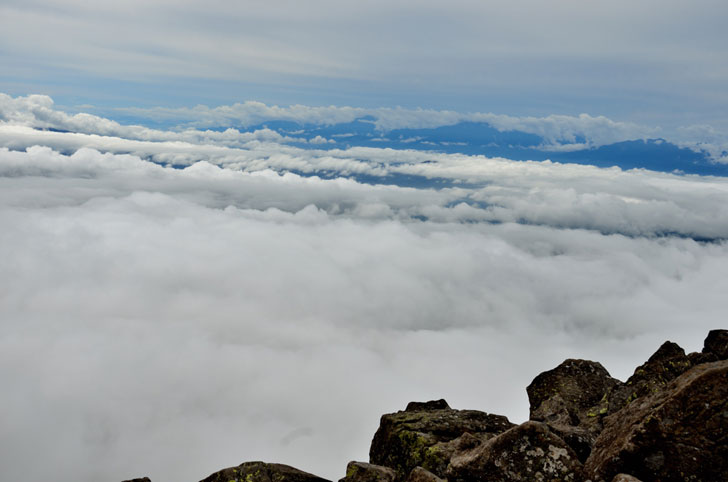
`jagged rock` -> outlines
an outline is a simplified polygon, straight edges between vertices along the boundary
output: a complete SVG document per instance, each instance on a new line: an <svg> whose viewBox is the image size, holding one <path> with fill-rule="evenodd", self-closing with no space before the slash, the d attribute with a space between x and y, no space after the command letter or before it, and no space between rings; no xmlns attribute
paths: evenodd
<svg viewBox="0 0 728 482"><path fill-rule="evenodd" d="M327 480L314 475L283 464L267 463L257 461L252 462L246 462L236 467L227 468L214 473L200 482L331 482Z"/></svg>
<svg viewBox="0 0 728 482"><path fill-rule="evenodd" d="M713 354L720 360L728 359L728 330L711 330L706 338L704 342L704 346L702 350L703 354Z"/></svg>
<svg viewBox="0 0 728 482"><path fill-rule="evenodd" d="M441 478L421 467L415 467L410 473L405 482L445 482Z"/></svg>
<svg viewBox="0 0 728 482"><path fill-rule="evenodd" d="M612 480L612 482L642 482L638 479L628 474L617 474Z"/></svg>
<svg viewBox="0 0 728 482"><path fill-rule="evenodd" d="M409 402L405 410L406 411L420 411L448 409L452 408L448 404L444 399L439 399L441 400L436 400L424 402L414 402L416 401Z"/></svg>
<svg viewBox="0 0 728 482"><path fill-rule="evenodd" d="M395 478L395 472L391 469L387 467L361 462L352 461L347 465L346 476L338 482L393 482Z"/></svg>
<svg viewBox="0 0 728 482"><path fill-rule="evenodd" d="M491 481L506 482L559 481L578 482L582 466L573 450L561 439L551 432L547 425L539 422L530 421L498 435L472 450L460 453L452 457L447 475L448 482L487 482Z"/></svg>
<svg viewBox="0 0 728 482"><path fill-rule="evenodd" d="M574 449L582 463L587 458L593 444L602 428L601 419L607 414L609 394L622 383L611 377L607 370L599 363L587 360L567 359L556 368L539 374L527 388L530 405L530 420L547 423L551 429Z"/></svg>
<svg viewBox="0 0 728 482"><path fill-rule="evenodd" d="M639 399L606 418L603 432L596 441L591 455L585 465L584 476L594 482L610 481L618 473L629 473L644 480L667 482L728 480L728 360L698 365L674 380L666 387L657 392Z"/></svg>
<svg viewBox="0 0 728 482"><path fill-rule="evenodd" d="M501 433L513 426L506 417L473 410L456 410L449 408L438 408L447 405L444 401L428 402L422 404L408 405L409 410L383 415L370 449L370 463L389 467L395 470L397 481L403 481L415 467L419 466L442 478L452 454L464 447L470 447ZM461 438L466 433L470 435Z"/></svg>
<svg viewBox="0 0 728 482"><path fill-rule="evenodd" d="M621 386L615 389L609 400L609 414L613 413L619 410L629 403L640 397L658 392L672 380L676 378L693 366L690 360L680 346L674 343L667 341L642 365L636 369L633 375Z"/></svg>
<svg viewBox="0 0 728 482"><path fill-rule="evenodd" d="M715 354L711 353L705 353L691 352L687 356L692 366L695 366L704 363L708 363L712 362L719 361L719 359Z"/></svg>
<svg viewBox="0 0 728 482"><path fill-rule="evenodd" d="M141 478L137 478L124 481L121 482L151 482L151 481L148 477L145 477Z"/></svg>

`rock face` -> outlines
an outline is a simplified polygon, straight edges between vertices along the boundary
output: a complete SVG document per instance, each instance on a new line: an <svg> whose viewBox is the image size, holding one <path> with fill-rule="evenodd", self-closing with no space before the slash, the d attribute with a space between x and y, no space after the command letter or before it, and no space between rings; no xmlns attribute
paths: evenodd
<svg viewBox="0 0 728 482"><path fill-rule="evenodd" d="M618 474L613 478L611 482L642 482L638 479L628 474Z"/></svg>
<svg viewBox="0 0 728 482"><path fill-rule="evenodd" d="M604 429L597 441L584 469L585 476L594 482L609 481L617 474L624 472L647 481L711 481L728 480L728 360L700 365L685 373L657 392L636 400L618 412L606 418Z"/></svg>
<svg viewBox="0 0 728 482"><path fill-rule="evenodd" d="M601 364L592 361L573 359L568 359L554 369L544 372L537 376L527 388L530 405L530 420L544 422L570 445L582 462L588 457L592 446L602 427L601 421L608 411L608 399L613 390L623 384L611 377Z"/></svg>
<svg viewBox="0 0 728 482"><path fill-rule="evenodd" d="M559 481L577 481L581 470L581 465L575 453L564 441L549 430L548 426L542 423L530 421L507 431L477 447L454 456L448 469L448 482L488 482L492 481L505 482Z"/></svg>
<svg viewBox="0 0 728 482"><path fill-rule="evenodd" d="M387 467L360 462L352 461L347 465L346 476L338 482L393 482L395 478L395 472L391 469Z"/></svg>
<svg viewBox="0 0 728 482"><path fill-rule="evenodd" d="M256 461L254 462L246 462L236 467L227 468L214 473L200 482L330 482L330 481L283 464L267 463Z"/></svg>
<svg viewBox="0 0 728 482"><path fill-rule="evenodd" d="M640 397L661 391L668 383L689 369L693 365L682 348L676 344L668 341L663 344L645 363L636 369L634 373L625 384L615 390L609 401L609 414L613 413L621 409L629 403Z"/></svg>
<svg viewBox="0 0 728 482"><path fill-rule="evenodd" d="M411 403L407 410L382 416L379 427L373 439L370 451L370 463L390 467L395 471L397 481L404 481L412 470L419 466L439 477L443 477L451 456L456 452L465 448L469 448L507 430L513 426L506 417L473 410L453 410L442 400L437 402Z"/></svg>
<svg viewBox="0 0 728 482"><path fill-rule="evenodd" d="M421 467L415 467L410 473L405 482L443 482L443 479L438 477L434 474Z"/></svg>
<svg viewBox="0 0 728 482"><path fill-rule="evenodd" d="M715 355L719 361L728 359L728 330L711 330L704 342L702 353Z"/></svg>

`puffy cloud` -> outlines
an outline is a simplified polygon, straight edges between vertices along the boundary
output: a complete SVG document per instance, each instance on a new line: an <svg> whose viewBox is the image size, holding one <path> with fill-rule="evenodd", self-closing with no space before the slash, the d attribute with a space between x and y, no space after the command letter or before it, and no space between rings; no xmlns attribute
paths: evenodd
<svg viewBox="0 0 728 482"><path fill-rule="evenodd" d="M229 131L200 138L207 131L168 132L114 125L104 135L95 127L68 133L36 130L80 121L64 116L45 126L36 124L52 106L44 97L22 101L38 106L4 110L0 133L0 244L7 255L0 257L0 374L4 387L0 464L3 480L111 481L144 474L155 480L198 480L219 468L254 459L288 463L333 479L342 476L349 459L364 459L381 413L402 409L409 400L445 397L453 406L502 413L519 422L528 417L525 387L536 374L572 356L600 360L615 376L624 378L668 337L690 350L698 350L706 331L724 323L728 264L726 179L410 151L364 148L321 150L298 148ZM420 188L357 182L355 174L384 180L406 175L430 180ZM291 173L328 173L328 178Z"/></svg>

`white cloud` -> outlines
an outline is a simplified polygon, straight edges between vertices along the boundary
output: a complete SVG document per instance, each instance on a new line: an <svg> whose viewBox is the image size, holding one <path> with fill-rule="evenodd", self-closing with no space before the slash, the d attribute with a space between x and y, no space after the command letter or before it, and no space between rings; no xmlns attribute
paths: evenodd
<svg viewBox="0 0 728 482"><path fill-rule="evenodd" d="M84 132L77 117L60 117L47 126L72 125L81 132L68 133L33 130L40 118L53 117L47 98L26 99L20 113L4 107L0 147L0 260L0 376L4 384L0 469L3 480L99 481L148 475L154 480L198 480L220 468L255 459L287 463L332 479L342 476L349 459L365 459L381 413L402 409L409 400L445 397L454 406L506 414L516 423L528 417L525 388L534 376L571 356L600 360L616 376L625 378L667 338L696 351L707 331L724 323L728 244L688 238L728 238L728 184L725 179L468 156L368 148L308 150L238 133L168 132L113 125L99 133L100 117ZM454 187L420 189L364 184L343 177L350 174L415 175L452 182ZM335 173L330 180L284 172ZM144 159L180 163L185 169L174 169Z"/></svg>

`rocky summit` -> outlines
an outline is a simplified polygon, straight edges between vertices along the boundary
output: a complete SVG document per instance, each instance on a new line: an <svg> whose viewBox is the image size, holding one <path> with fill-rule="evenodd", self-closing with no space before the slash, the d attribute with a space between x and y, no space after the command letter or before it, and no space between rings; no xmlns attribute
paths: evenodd
<svg viewBox="0 0 728 482"><path fill-rule="evenodd" d="M454 410L443 400L409 403L405 410L383 415L371 445L368 462L349 461L341 482L728 482L728 330L713 330L708 334L701 352L687 354L675 343L667 341L625 382L612 378L602 365L594 361L570 359L536 376L526 390L530 404L530 420L517 426L505 417L476 410ZM215 472L201 482L330 482L287 465L259 462L246 462L240 465ZM150 482L147 477L127 482Z"/></svg>

